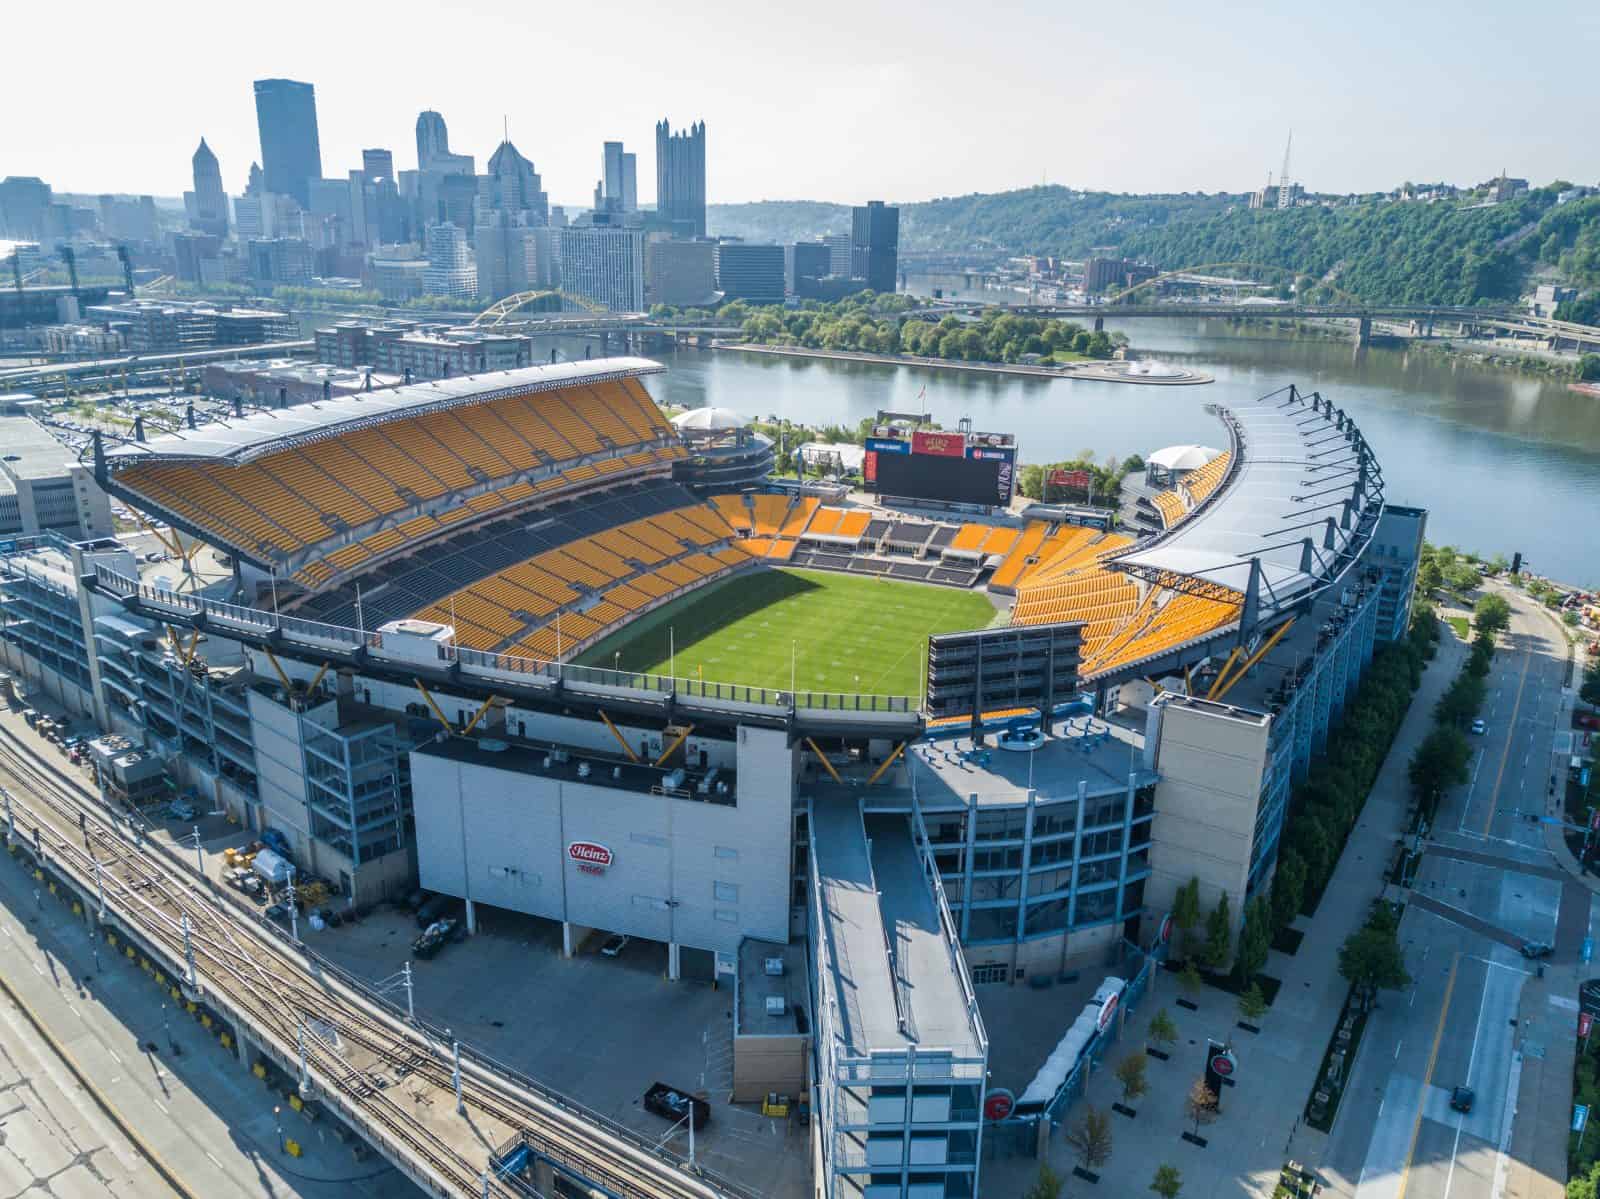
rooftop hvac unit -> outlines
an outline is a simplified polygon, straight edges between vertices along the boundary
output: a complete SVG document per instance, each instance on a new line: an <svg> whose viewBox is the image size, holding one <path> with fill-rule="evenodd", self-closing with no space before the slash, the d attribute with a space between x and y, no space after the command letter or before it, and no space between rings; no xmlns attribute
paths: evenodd
<svg viewBox="0 0 1600 1199"><path fill-rule="evenodd" d="M781 956L764 958L764 973L768 976L779 977L785 974L784 960Z"/></svg>
<svg viewBox="0 0 1600 1199"><path fill-rule="evenodd" d="M786 1011L786 999L781 996L768 996L765 1001L766 1015L773 1017L782 1017Z"/></svg>

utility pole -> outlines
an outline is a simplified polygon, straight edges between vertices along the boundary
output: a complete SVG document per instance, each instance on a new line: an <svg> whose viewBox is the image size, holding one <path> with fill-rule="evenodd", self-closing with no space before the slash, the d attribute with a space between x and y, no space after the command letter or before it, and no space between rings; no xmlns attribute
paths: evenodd
<svg viewBox="0 0 1600 1199"><path fill-rule="evenodd" d="M452 1053L453 1058L452 1083L456 1098L456 1109L458 1114L465 1115L466 1111L462 1094L462 1078L459 1040L454 1038L452 1033L447 1028L446 1035L451 1037Z"/></svg>
<svg viewBox="0 0 1600 1199"><path fill-rule="evenodd" d="M299 1062L298 1094L302 1100L309 1100L312 1090L309 1074L306 1043L306 1030L305 1019L302 1012L297 1023L297 1043Z"/></svg>
<svg viewBox="0 0 1600 1199"><path fill-rule="evenodd" d="M191 937L191 928L189 918L186 912L181 917L181 926L183 938L185 960L187 969L187 982L190 987L197 988L198 984L194 952Z"/></svg>
<svg viewBox="0 0 1600 1199"><path fill-rule="evenodd" d="M291 862L288 866L288 881L287 902L291 926L291 935L293 940L298 943L298 932L297 909L295 897L295 868Z"/></svg>
<svg viewBox="0 0 1600 1199"><path fill-rule="evenodd" d="M408 960L403 967L403 979L406 992L408 1021L415 1023L414 993L411 962Z"/></svg>

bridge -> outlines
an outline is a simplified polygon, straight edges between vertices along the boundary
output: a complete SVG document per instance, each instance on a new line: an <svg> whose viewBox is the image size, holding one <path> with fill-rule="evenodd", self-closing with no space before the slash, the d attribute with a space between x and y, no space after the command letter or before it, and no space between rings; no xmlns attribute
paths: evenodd
<svg viewBox="0 0 1600 1199"><path fill-rule="evenodd" d="M1218 303L1181 301L1141 304L1004 305L1016 314L1067 319L1093 319L1098 330L1107 317L1117 320L1164 318L1293 319L1346 319L1358 322L1358 340L1365 341L1373 321L1406 321L1418 326L1425 336L1432 336L1435 324L1456 325L1464 336L1486 329L1549 340L1554 349L1600 350L1600 327L1540 317L1514 311L1470 306L1410 305L1376 305L1353 303L1308 304L1265 302Z"/></svg>

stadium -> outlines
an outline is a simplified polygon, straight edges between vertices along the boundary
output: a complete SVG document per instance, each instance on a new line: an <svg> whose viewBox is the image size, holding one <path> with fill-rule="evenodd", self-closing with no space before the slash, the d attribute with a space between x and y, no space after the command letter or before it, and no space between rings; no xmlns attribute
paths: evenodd
<svg viewBox="0 0 1600 1199"><path fill-rule="evenodd" d="M1198 876L1207 906L1226 893L1236 914L1270 879L1291 787L1326 740L1378 643L1404 631L1425 513L1386 504L1378 458L1342 409L1290 386L1247 404L1209 408L1226 448L1172 447L1125 487L1121 514L1015 500L1019 446L1008 434L938 430L886 413L866 444L866 492L769 480L773 447L726 411L667 419L646 390L657 363L623 357L459 377L237 415L120 443L97 435L89 455L95 478L169 544L180 566L148 568L116 540L23 539L0 560L8 666L149 754L254 829L281 832L297 862L363 903L421 886L464 900L468 928L482 905L554 922L569 954L599 931L658 943L669 979L731 980L736 994L761 994L765 954L799 941L808 951L804 1025L735 1000L733 1096L810 1094L818 1194L977 1194L981 1137L1059 1121L1089 1065L1114 1040L1162 950L1162 919L1178 886ZM1030 978L1105 974L1096 1017L1047 1061L1031 1060L985 1026L987 998ZM986 1101L1002 1087L1027 1101L999 1112ZM228 565L225 578L200 569L205 552Z"/></svg>

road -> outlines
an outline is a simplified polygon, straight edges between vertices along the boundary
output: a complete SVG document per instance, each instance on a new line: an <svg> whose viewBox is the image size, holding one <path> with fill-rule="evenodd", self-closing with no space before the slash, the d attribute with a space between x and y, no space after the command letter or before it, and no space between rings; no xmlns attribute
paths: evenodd
<svg viewBox="0 0 1600 1199"><path fill-rule="evenodd" d="M1324 1162L1334 1191L1360 1199L1499 1199L1514 1163L1510 1152L1517 1121L1564 1120L1567 1112L1517 1112L1517 1094L1525 1061L1545 1052L1518 1023L1523 994L1538 968L1518 951L1524 941L1544 941L1555 947L1546 967L1571 972L1590 927L1591 892L1564 873L1545 847L1540 817L1555 803L1549 788L1569 710L1563 706L1567 645L1552 620L1517 592L1505 591L1514 606L1511 624L1495 657L1469 784L1445 796L1410 893L1400 933L1413 985L1402 992L1385 992L1370 1020ZM1451 1091L1469 1086L1476 1096L1469 1113L1451 1110Z"/></svg>

